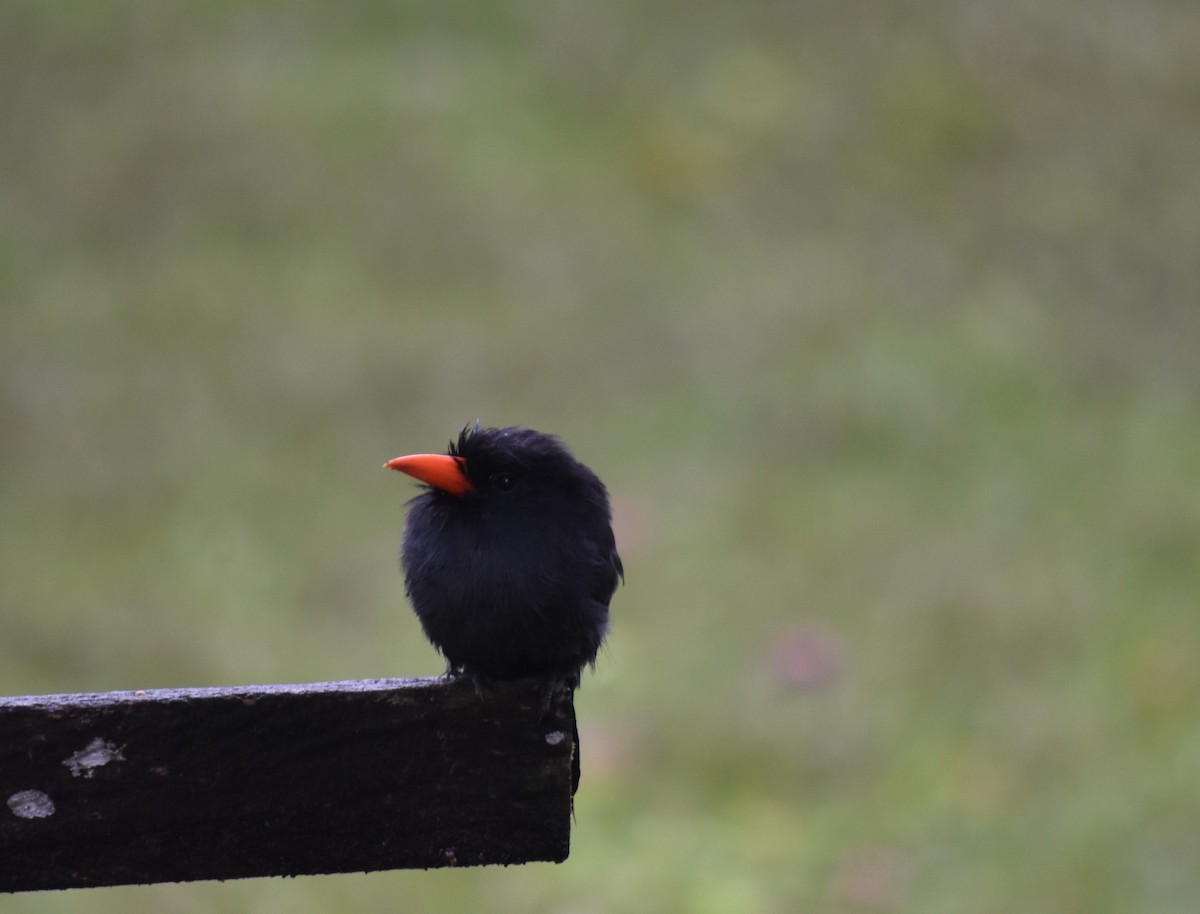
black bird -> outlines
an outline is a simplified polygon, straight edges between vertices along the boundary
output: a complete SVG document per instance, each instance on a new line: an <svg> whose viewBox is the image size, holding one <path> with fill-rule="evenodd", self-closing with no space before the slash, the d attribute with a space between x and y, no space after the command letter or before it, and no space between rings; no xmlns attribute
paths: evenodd
<svg viewBox="0 0 1200 914"><path fill-rule="evenodd" d="M427 637L445 657L449 671L481 680L538 677L577 687L583 666L593 664L608 628L609 603L624 572L613 537L608 492L596 474L573 457L558 437L523 428L481 428L477 424L464 428L445 454L420 454L397 458L384 465L425 482L428 491L411 501L401 553L407 593ZM578 752L573 776L578 785Z"/></svg>

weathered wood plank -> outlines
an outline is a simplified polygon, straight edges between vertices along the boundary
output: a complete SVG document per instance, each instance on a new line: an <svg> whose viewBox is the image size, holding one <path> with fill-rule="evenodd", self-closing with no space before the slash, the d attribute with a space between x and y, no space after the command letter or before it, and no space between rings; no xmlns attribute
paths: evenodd
<svg viewBox="0 0 1200 914"><path fill-rule="evenodd" d="M329 683L0 698L0 833L0 892L120 884L565 860L569 850L574 711L569 690L559 689L544 713L542 684L525 681L489 684L481 698L468 681L374 680Z"/></svg>

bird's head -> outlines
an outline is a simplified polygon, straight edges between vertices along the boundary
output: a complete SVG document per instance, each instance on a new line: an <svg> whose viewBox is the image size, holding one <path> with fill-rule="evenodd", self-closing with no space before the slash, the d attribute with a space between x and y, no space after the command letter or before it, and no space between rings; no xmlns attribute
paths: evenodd
<svg viewBox="0 0 1200 914"><path fill-rule="evenodd" d="M585 498L603 487L593 473L575 459L556 436L519 427L499 428L480 427L477 423L463 428L456 442L451 441L446 454L419 454L400 457L387 462L384 466L408 474L435 490L463 499L476 499L524 501L541 497Z"/></svg>

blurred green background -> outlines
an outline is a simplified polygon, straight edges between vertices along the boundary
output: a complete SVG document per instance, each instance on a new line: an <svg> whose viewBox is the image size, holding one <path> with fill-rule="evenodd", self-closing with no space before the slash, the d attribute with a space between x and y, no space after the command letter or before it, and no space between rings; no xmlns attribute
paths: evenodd
<svg viewBox="0 0 1200 914"><path fill-rule="evenodd" d="M1200 7L1194 0L753 4L515 3L3 3L0 60L0 692L12 694L437 674L442 666L406 607L394 556L411 483L379 467L397 453L439 449L467 420L557 431L612 489L628 585L616 594L611 642L579 696L585 759L571 859L563 865L94 890L0 898L6 912L422 911L563 912L1193 912L1200 894L1200 142Z"/></svg>

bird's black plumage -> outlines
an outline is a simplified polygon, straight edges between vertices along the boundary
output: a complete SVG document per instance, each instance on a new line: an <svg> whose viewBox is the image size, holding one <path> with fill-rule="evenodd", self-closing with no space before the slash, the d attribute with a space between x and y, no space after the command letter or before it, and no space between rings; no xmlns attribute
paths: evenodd
<svg viewBox="0 0 1200 914"><path fill-rule="evenodd" d="M542 677L577 684L583 667L594 662L608 628L609 604L623 571L613 536L608 492L597 476L573 457L558 437L523 428L483 428L465 427L445 456L427 455L398 459L387 464L426 481L428 490L411 501L401 553L407 593L426 635L445 657L450 671L487 679Z"/></svg>
<svg viewBox="0 0 1200 914"><path fill-rule="evenodd" d="M473 490L461 497L434 487L411 502L402 550L407 592L425 632L453 669L494 678L574 675L595 658L608 626L608 607L622 570L612 532L608 493L594 473L574 459L556 437L522 428L465 428L448 452L461 459Z"/></svg>

